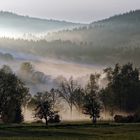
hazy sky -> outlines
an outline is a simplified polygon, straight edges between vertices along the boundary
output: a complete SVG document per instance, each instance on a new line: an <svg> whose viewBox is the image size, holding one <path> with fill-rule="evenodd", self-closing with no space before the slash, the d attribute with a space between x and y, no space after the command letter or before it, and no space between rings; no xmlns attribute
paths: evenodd
<svg viewBox="0 0 140 140"><path fill-rule="evenodd" d="M89 22L93 21L117 14L132 10L139 9L140 9L140 0L0 0L0 10L9 11L11 11L20 14L50 19L55 19L72 21L77 22Z"/></svg>

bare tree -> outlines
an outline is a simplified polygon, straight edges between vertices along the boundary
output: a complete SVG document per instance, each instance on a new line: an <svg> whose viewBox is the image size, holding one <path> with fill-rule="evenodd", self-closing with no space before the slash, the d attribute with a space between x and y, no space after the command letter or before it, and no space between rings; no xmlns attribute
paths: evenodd
<svg viewBox="0 0 140 140"><path fill-rule="evenodd" d="M75 91L73 95L73 105L75 106L79 113L82 112L82 106L84 101L84 97L85 93L84 94L84 89L80 87L77 87L75 90Z"/></svg>
<svg viewBox="0 0 140 140"><path fill-rule="evenodd" d="M75 97L77 98L77 96L75 96L76 94L80 89L76 81L72 79L74 78L72 77L68 80L63 81L60 85L60 88L57 90L60 96L61 97L67 102L70 108L71 116L72 118L73 105L77 105L77 103L75 101Z"/></svg>

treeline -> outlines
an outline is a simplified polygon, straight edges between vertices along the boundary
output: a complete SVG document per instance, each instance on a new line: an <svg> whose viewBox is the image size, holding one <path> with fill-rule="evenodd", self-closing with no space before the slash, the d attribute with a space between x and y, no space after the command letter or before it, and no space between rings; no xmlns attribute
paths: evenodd
<svg viewBox="0 0 140 140"><path fill-rule="evenodd" d="M3 52L13 53L13 57L15 57L20 53L39 56L43 57L54 58L68 61L81 63L100 64L113 64L119 62L123 64L127 63L129 61L138 66L139 66L139 62L140 56L139 57L140 51L140 45L139 38L135 38L135 40L132 39L130 45L131 43L130 47L127 43L122 44L122 46L119 46L119 45L115 47L109 46L106 47L105 45L108 41L109 45L111 42L108 40L107 42L98 41L101 43L103 43L103 45L99 46L100 47L96 46L95 42L84 42L75 43L77 42L68 41L56 40L51 42L47 42L46 40L33 41L29 41L20 39L15 40L6 38L1 38L0 41L0 47Z"/></svg>
<svg viewBox="0 0 140 140"><path fill-rule="evenodd" d="M52 40L56 40L60 39L64 40L83 41L91 42L95 43L95 45L99 46L103 45L107 47L108 46L113 46L120 45L123 43L127 43L131 40L128 40L134 36L138 36L140 31L139 29L140 17L140 10L135 10L137 11L132 11L124 14L118 15L102 20L95 22L92 23L86 26L79 28L78 28L71 30L60 31L56 33L53 33L47 36L46 38ZM109 43L110 41L110 45ZM103 41L100 41L101 40Z"/></svg>
<svg viewBox="0 0 140 140"><path fill-rule="evenodd" d="M114 117L118 119L118 114L115 113L119 111L130 113L132 115L137 116L137 120L140 120L140 85L139 70L138 68L134 68L132 64L128 63L129 64L122 65L116 64L114 68L106 68L104 71L105 78L107 79L107 83L104 88L100 86L99 81L101 75L96 73L97 74L91 74L88 82L85 87L80 86L77 81L72 78L68 79L69 80L64 79L57 88L55 87L49 91L39 92L34 95L35 96L31 95L29 90L23 82L14 74L9 66L3 66L0 70L0 117L3 123L20 123L25 119L22 113L22 109L28 106L32 106L34 109L34 116L39 119L45 119L46 125L49 123L60 122L60 118L59 113L62 109L61 103L63 103L63 107L66 103L67 104L72 115L74 107L78 111L90 117L93 123L96 123L97 119L100 118L100 113L104 111L104 112L109 111Z"/></svg>
<svg viewBox="0 0 140 140"><path fill-rule="evenodd" d="M0 25L0 29L10 29L13 31L16 33L24 34L25 33L41 33L48 32L54 30L52 31L61 30L67 28L71 28L78 27L82 26L82 24L78 24L70 22L54 20L50 19L50 20L45 19L35 18L27 16L18 15L14 13L8 12L0 11L0 17L1 21Z"/></svg>

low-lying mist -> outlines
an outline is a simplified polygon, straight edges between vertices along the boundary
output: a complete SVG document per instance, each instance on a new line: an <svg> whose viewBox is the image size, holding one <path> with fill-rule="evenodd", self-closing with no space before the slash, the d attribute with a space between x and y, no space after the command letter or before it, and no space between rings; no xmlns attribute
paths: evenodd
<svg viewBox="0 0 140 140"><path fill-rule="evenodd" d="M35 56L31 54L31 55L28 53L20 53L12 51L9 50L8 53L3 51L4 50L0 50L0 57L4 59L1 59L0 61L0 65L9 65L17 75L27 83L27 86L32 87L34 87L31 89L36 89L32 91L35 92L44 90L52 88L55 84L56 86L57 81L61 81L61 79L65 78L67 79L71 77L71 76L75 79L76 79L80 82L82 82L80 84L86 83L86 81L91 73L100 72L102 68L101 66L95 65L89 65L77 63L75 63L54 59L46 57ZM33 71L29 73L24 73L24 71L22 69L22 64L25 62L29 62L33 67Z"/></svg>
<svg viewBox="0 0 140 140"><path fill-rule="evenodd" d="M117 63L121 64L131 62L135 65L140 66L139 60L140 58L140 37L139 35L140 31L139 27L140 19L139 15L140 11L135 11L126 14L112 17L108 19L93 23L89 25L84 25L66 22L65 21L43 20L44 19L31 18L27 16L20 16L12 13L6 12L0 12L0 17L1 21L0 26L0 67L7 65L11 67L13 71L25 84L28 87L31 94L34 95L38 92L48 91L53 88L58 88L61 82L71 77L75 80L83 87L88 83L89 78L91 73L100 73L101 75L99 83L100 87L104 87L107 83L102 70L107 67ZM65 103L63 103L60 113L60 116L65 120L89 120L86 116L80 113L75 109L73 111L71 117L69 106ZM34 121L34 114L33 109L29 107L30 108L24 108L23 110L25 121ZM103 111L101 114L101 119L112 119L111 115L107 112L105 115Z"/></svg>
<svg viewBox="0 0 140 140"><path fill-rule="evenodd" d="M68 79L72 76L78 83L79 84L84 87L88 81L91 73L100 72L101 72L102 67L97 65L89 65L64 61L45 57L37 56L27 53L20 53L10 50L7 52L1 49L0 56L1 57L0 62L0 67L4 66L2 65L7 65L11 67L14 72L25 84L29 89L31 94L34 95L38 92L42 92L48 90L52 88L58 88L60 84L63 80ZM61 105L66 107L60 111L60 117L64 120L87 120L90 119L81 113L80 113L75 109L73 110L73 114L71 118L69 107L64 103L66 105ZM23 109L23 111L25 121L29 122L31 121L35 121L34 114L34 109L30 108Z"/></svg>

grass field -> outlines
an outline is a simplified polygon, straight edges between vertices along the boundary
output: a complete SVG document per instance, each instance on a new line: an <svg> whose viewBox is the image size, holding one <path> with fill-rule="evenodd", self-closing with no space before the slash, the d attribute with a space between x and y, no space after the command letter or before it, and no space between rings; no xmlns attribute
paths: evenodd
<svg viewBox="0 0 140 140"><path fill-rule="evenodd" d="M41 124L33 124L13 125L0 125L0 140L140 140L140 124L125 124L101 123L94 126L92 124L80 123L79 124L75 123L66 123L64 124L59 125L55 125L49 126L47 129L45 126L41 126Z"/></svg>

